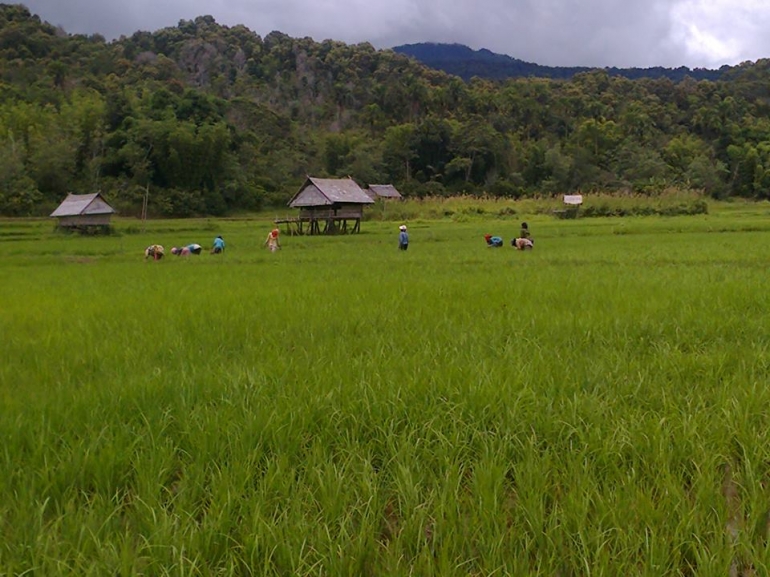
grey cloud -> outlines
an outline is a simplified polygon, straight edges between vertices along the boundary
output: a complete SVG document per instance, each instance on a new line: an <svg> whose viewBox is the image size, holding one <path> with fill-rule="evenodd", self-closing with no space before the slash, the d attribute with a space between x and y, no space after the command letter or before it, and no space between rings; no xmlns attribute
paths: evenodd
<svg viewBox="0 0 770 577"><path fill-rule="evenodd" d="M243 24L262 36L275 29L295 37L310 36L319 41L328 38L353 43L368 41L379 48L425 41L462 43L545 65L576 66L717 66L722 64L693 49L682 29L682 23L674 20L672 12L678 5L698 3L703 0L344 0L164 0L26 0L30 9L52 24L62 25L67 32L100 33L110 38L140 30L153 30L204 14L211 14L223 25ZM753 42L753 47L770 49L770 43L763 33L770 21L770 9L758 16L755 9L742 11L736 4L759 0L734 0L731 4L737 22L744 23L744 34L734 42ZM742 60L760 58L747 46L738 51ZM719 28L719 19L712 18L708 25ZM755 25L764 20L764 27Z"/></svg>

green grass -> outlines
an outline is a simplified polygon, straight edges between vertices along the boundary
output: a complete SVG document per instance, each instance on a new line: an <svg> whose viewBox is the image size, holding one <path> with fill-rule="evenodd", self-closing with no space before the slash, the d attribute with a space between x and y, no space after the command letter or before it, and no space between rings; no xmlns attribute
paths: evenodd
<svg viewBox="0 0 770 577"><path fill-rule="evenodd" d="M118 221L116 236L85 238L52 234L48 221L0 221L1 358L0 362L0 575L694 575L769 573L770 451L770 341L767 281L770 223L765 205L719 205L696 217L555 220L545 216L527 216L537 247L531 252L485 248L482 234L516 235L520 222L479 216L465 222L410 220L411 247L399 252L394 223L364 222L362 235L343 237L286 237L276 255L261 248L268 221L157 221L141 234L135 221ZM209 243L220 232L229 244L225 255L143 261L147 244Z"/></svg>

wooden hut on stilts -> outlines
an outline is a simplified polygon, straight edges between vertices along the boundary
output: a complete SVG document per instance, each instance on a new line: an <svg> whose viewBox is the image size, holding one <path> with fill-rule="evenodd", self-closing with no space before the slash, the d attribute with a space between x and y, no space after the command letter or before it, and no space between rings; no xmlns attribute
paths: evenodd
<svg viewBox="0 0 770 577"><path fill-rule="evenodd" d="M338 179L321 179L308 176L301 188L288 203L290 207L299 209L299 216L274 220L276 224L287 224L288 234L339 234L360 232L360 227L364 206L375 203L355 182L352 178Z"/></svg>

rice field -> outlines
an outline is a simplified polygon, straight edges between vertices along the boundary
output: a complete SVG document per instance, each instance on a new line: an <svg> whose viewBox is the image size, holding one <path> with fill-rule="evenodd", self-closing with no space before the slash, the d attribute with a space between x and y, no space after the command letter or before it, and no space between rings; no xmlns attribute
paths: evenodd
<svg viewBox="0 0 770 577"><path fill-rule="evenodd" d="M410 249L397 251L398 222L364 222L362 235L342 237L283 237L283 249L273 255L261 246L270 222L245 220L155 221L142 233L136 221L118 220L116 236L84 237L54 234L49 221L0 221L0 449L0 575L389 575L765 575L770 573L770 295L768 285L770 210L767 205L723 205L699 216L556 220L543 215L527 219L536 242L534 252L515 252L509 244L522 219L410 220ZM228 242L225 254L173 257L168 248L195 241L207 248L218 233ZM165 244L168 256L160 262L144 261L143 250L151 243ZM486 233L502 235L507 246L490 250L481 237Z"/></svg>

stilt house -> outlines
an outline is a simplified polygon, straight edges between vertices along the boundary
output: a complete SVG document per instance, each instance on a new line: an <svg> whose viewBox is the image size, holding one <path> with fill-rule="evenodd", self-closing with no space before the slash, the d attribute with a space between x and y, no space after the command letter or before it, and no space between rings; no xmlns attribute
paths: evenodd
<svg viewBox="0 0 770 577"><path fill-rule="evenodd" d="M339 179L321 179L308 176L304 184L289 202L289 207L300 209L299 218L279 219L275 223L287 223L290 234L313 234L354 233L359 232L364 206L375 203L351 178Z"/></svg>

